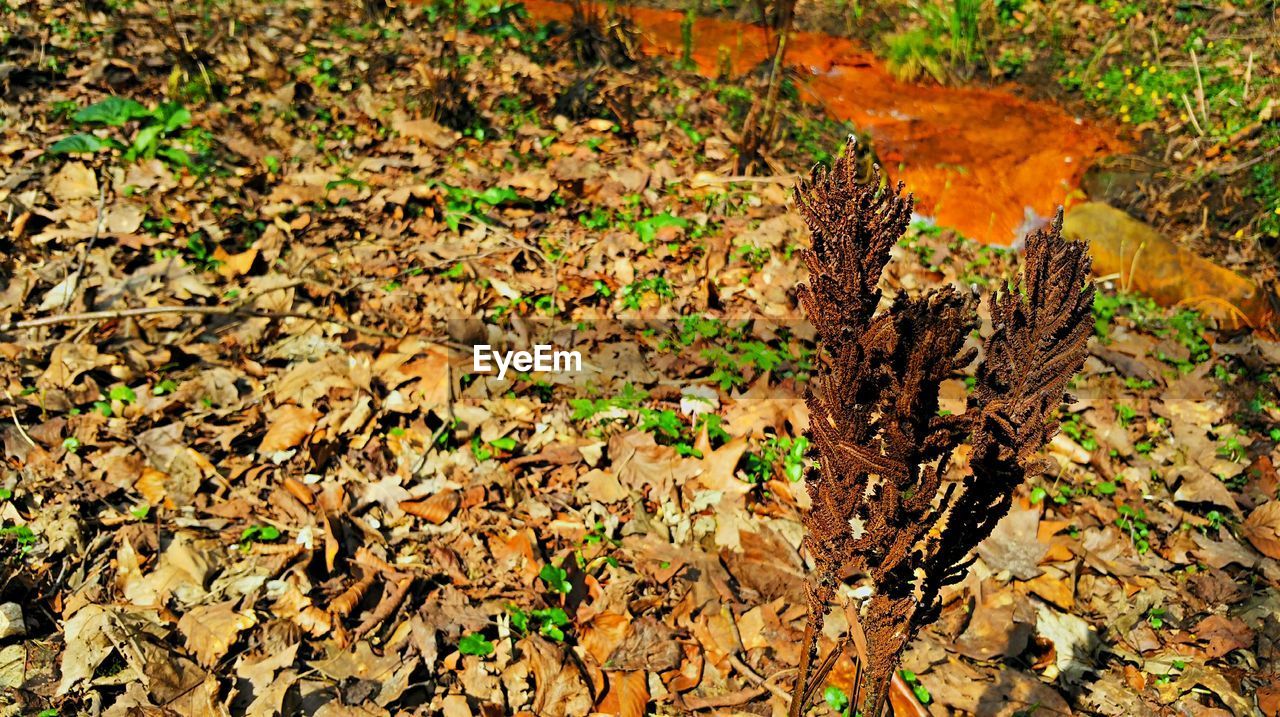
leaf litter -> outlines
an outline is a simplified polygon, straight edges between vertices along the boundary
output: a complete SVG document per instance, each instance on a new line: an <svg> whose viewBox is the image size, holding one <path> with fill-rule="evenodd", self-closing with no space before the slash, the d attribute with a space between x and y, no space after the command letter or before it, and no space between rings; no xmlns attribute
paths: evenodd
<svg viewBox="0 0 1280 717"><path fill-rule="evenodd" d="M800 518L809 498L793 477L806 460L804 388L814 337L795 325L803 226L787 205L789 183L705 181L733 173L731 94L653 59L586 78L517 10L474 19L454 37L477 121L457 129L427 111L441 45L430 6L404 6L375 13L336 3L290 0L276 10L232 4L154 24L150 8L24 3L7 33L22 71L4 73L0 199L9 218L0 270L3 601L18 603L25 630L0 647L0 699L12 713L100 709L105 714L674 714L695 710L782 713L805 619ZM1045 475L1026 486L963 582L944 590L941 615L904 657L917 701L985 715L1044 709L1112 714L1276 710L1280 564L1275 346L1104 286L1093 312L1098 326ZM583 347L586 356L656 355L653 371L602 358L598 395L485 376L463 385L455 347L555 317L660 319L683 329L665 348L643 336L608 336ZM1020 258L918 223L899 245L884 284L890 293L1000 280ZM844 133L806 106L785 110L834 150ZM842 659L816 712L832 709L854 677ZM556 104L582 81L598 83L585 111L562 113ZM99 318L18 328L12 322L90 311ZM99 33L128 39L128 57L79 39ZM941 403L962 408L968 388L959 376ZM847 627L838 611L828 619L824 652ZM782 146L779 155L796 171L816 159ZM172 33L212 38L196 51ZM127 311L198 306L218 313ZM843 597L863 595L855 575Z"/></svg>

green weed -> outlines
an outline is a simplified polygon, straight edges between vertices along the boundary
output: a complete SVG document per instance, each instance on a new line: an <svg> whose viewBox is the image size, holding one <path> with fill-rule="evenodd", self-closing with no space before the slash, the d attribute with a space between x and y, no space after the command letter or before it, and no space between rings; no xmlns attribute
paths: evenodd
<svg viewBox="0 0 1280 717"><path fill-rule="evenodd" d="M190 112L180 104L166 101L152 110L132 99L113 96L75 112L70 118L75 125L109 128L121 128L136 122L137 128L128 141L112 136L101 137L92 133L74 134L57 141L47 150L52 154L95 153L103 149L122 150L124 161L131 162L146 158L159 157L174 166L196 169L202 168L181 145L199 144L204 149L208 149L209 139L200 132L181 133L192 120Z"/></svg>
<svg viewBox="0 0 1280 717"><path fill-rule="evenodd" d="M1131 539L1139 554L1146 554L1150 549L1149 539L1150 529L1146 519L1145 511L1122 505L1117 508L1120 515L1115 522Z"/></svg>

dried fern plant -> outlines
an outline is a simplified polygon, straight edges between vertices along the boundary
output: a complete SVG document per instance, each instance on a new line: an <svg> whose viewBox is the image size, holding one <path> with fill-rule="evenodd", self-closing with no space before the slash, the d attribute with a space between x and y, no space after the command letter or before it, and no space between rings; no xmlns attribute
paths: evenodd
<svg viewBox="0 0 1280 717"><path fill-rule="evenodd" d="M1084 361L1093 296L1087 244L1062 240L1059 221L1028 238L1022 274L1017 283L987 299L993 326L966 410L960 415L938 415L940 385L973 362L977 349L964 349L965 340L977 324L975 296L948 286L914 298L899 293L882 311L879 283L891 249L907 228L914 202L901 186L882 188L878 169L869 183L858 183L853 140L829 172L819 168L796 188L796 201L812 233L812 249L803 255L811 276L799 289L800 303L816 329L823 356L807 399L818 460L807 479L813 508L805 515L806 546L816 565L808 585L809 615L790 714L799 716L843 648L853 650L859 667L852 701L867 717L880 716L900 655L919 630L939 617L941 587L961 581L973 559L968 555L1009 511L1014 490L1037 467L1036 454L1058 429L1054 417L1068 383ZM852 633L814 670L819 634L841 581L853 575L868 576L875 590L852 619ZM970 471L961 481L944 481L953 452L967 438L971 446Z"/></svg>

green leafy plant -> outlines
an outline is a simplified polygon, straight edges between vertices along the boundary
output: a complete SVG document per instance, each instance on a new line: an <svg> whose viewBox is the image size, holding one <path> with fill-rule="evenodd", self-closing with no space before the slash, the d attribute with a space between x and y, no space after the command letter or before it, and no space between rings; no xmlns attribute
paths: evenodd
<svg viewBox="0 0 1280 717"><path fill-rule="evenodd" d="M20 557L24 557L30 553L35 547L38 541L37 536L31 528L25 525L8 526L0 527L0 544L4 543L4 539L12 539L15 543L17 547L17 552Z"/></svg>
<svg viewBox="0 0 1280 717"><path fill-rule="evenodd" d="M476 460L481 463L495 457L495 450L506 454L514 451L519 445L515 438L508 436L500 437L485 443L478 434L473 436L470 444L472 452Z"/></svg>
<svg viewBox="0 0 1280 717"><path fill-rule="evenodd" d="M540 571L539 577L549 589L555 592L566 594L570 592L572 586L567 579L567 572L562 568L547 562Z"/></svg>
<svg viewBox="0 0 1280 717"><path fill-rule="evenodd" d="M125 161L130 162L143 158L159 157L176 166L193 167L192 157L178 143L178 133L188 125L192 118L191 113L180 104L166 101L152 110L131 99L114 96L76 112L71 118L74 124L114 128L122 128L136 121L138 127L128 142L110 136L105 138L89 133L73 134L54 143L49 149L51 154L94 153L106 148L123 151Z"/></svg>
<svg viewBox="0 0 1280 717"><path fill-rule="evenodd" d="M1117 508L1120 515L1114 523L1119 527L1130 537L1139 554L1146 554L1150 549L1149 541L1150 529L1146 521L1145 511L1141 509L1136 509L1126 505L1122 505Z"/></svg>
<svg viewBox="0 0 1280 717"><path fill-rule="evenodd" d="M479 656L483 657L493 654L495 650L495 645L478 633L469 633L460 639L458 646L459 652L465 655Z"/></svg>
<svg viewBox="0 0 1280 717"><path fill-rule="evenodd" d="M928 705L932 700L931 694L925 686L921 684L916 674L909 670L900 670L899 673L905 682L912 690L914 694L921 704Z"/></svg>
<svg viewBox="0 0 1280 717"><path fill-rule="evenodd" d="M1166 610L1161 607L1152 607L1147 612L1146 619L1149 625L1154 629L1161 629L1165 623L1164 618L1166 614Z"/></svg>
<svg viewBox="0 0 1280 717"><path fill-rule="evenodd" d="M525 201L510 187L492 187L482 190L460 187L440 183L436 185L445 191L445 207L444 220L451 230L458 231L463 220L469 217L485 223L493 223L488 214L493 208L510 203L519 203Z"/></svg>
<svg viewBox="0 0 1280 717"><path fill-rule="evenodd" d="M654 296L660 300L674 298L675 294L668 281L662 277L649 277L637 280L625 286L619 291L618 296L624 306L629 309L640 310L646 296Z"/></svg>
<svg viewBox="0 0 1280 717"><path fill-rule="evenodd" d="M828 686L823 693L823 698L830 709L840 715L847 715L850 705L850 701L848 696L844 691L837 687L833 686Z"/></svg>
<svg viewBox="0 0 1280 717"><path fill-rule="evenodd" d="M255 543L272 542L278 540L281 536L281 532L275 526L264 524L259 524L248 527L242 531L239 542L242 548L246 548L250 545Z"/></svg>
<svg viewBox="0 0 1280 717"><path fill-rule="evenodd" d="M795 438L771 436L762 442L758 451L750 452L744 455L744 471L753 483L763 483L773 478L778 470L789 482L799 482L803 476L806 466L807 452L810 444L807 436L800 436Z"/></svg>
<svg viewBox="0 0 1280 717"><path fill-rule="evenodd" d="M1063 418L1061 424L1062 433L1066 435L1086 450L1091 452L1097 450L1098 445L1092 431L1084 422L1080 414L1067 413Z"/></svg>
<svg viewBox="0 0 1280 717"><path fill-rule="evenodd" d="M637 235L644 244L652 244L656 239L657 234L660 229L670 227L687 228L689 224L687 219L665 212L636 222L635 227Z"/></svg>
<svg viewBox="0 0 1280 717"><path fill-rule="evenodd" d="M127 385L122 384L114 386L110 389L108 396L111 401L119 401L125 404L131 404L137 402L137 396L135 391Z"/></svg>
<svg viewBox="0 0 1280 717"><path fill-rule="evenodd" d="M945 81L948 65L960 69L973 64L981 54L985 46L985 41L981 28L982 0L916 0L906 6L908 12L916 17L921 26L893 33L885 37L885 57L891 70L902 79L915 79L926 74L941 82Z"/></svg>
<svg viewBox="0 0 1280 717"><path fill-rule="evenodd" d="M582 398L569 400L569 404L573 411L571 418L576 421L585 421L590 420L601 414L615 409L630 410L637 408L641 403L648 398L648 392L636 388L629 383L624 386L620 395L605 399L590 399Z"/></svg>
<svg viewBox="0 0 1280 717"><path fill-rule="evenodd" d="M520 634L528 634L531 630L557 642L562 642L565 638L564 628L569 625L570 621L566 613L562 608L556 607L535 610L527 612L513 605L508 605L506 609L510 617L512 627Z"/></svg>

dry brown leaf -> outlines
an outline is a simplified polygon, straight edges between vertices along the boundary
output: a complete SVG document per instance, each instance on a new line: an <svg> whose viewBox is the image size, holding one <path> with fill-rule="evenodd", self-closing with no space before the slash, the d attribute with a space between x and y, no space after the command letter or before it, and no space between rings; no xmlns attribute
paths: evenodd
<svg viewBox="0 0 1280 717"><path fill-rule="evenodd" d="M217 273L225 278L234 278L248 273L251 269L259 254L259 250L255 247L233 255L226 252L220 245L214 250L213 258L219 262L216 269Z"/></svg>
<svg viewBox="0 0 1280 717"><path fill-rule="evenodd" d="M308 507L312 507L315 502L315 495L311 488L304 483L292 477L285 477L283 481L283 486L289 494Z"/></svg>
<svg viewBox="0 0 1280 717"><path fill-rule="evenodd" d="M1246 649L1252 646L1254 639L1254 631L1242 620L1215 614L1207 617L1194 626L1181 642L1193 642L1203 645L1203 656L1207 659L1216 659L1238 649Z"/></svg>
<svg viewBox="0 0 1280 717"><path fill-rule="evenodd" d="M187 612L178 622L178 628L185 637L188 651L194 654L199 664L207 668L212 668L228 651L238 638L240 632L256 624L256 619L250 614L236 612L233 608L234 601L226 601L216 604L198 606Z"/></svg>
<svg viewBox="0 0 1280 717"><path fill-rule="evenodd" d="M259 446L258 454L267 456L296 447L313 431L322 413L313 409L306 409L292 405L285 405L277 408L269 417L270 425Z"/></svg>
<svg viewBox="0 0 1280 717"><path fill-rule="evenodd" d="M401 120L393 123L393 129L403 137L421 140L440 149L448 149L455 141L455 133L431 119Z"/></svg>
<svg viewBox="0 0 1280 717"><path fill-rule="evenodd" d="M150 466L146 466L142 469L142 473L132 486L137 490L150 505L158 506L173 507L172 501L167 500L165 486L170 476Z"/></svg>
<svg viewBox="0 0 1280 717"><path fill-rule="evenodd" d="M107 209L103 229L112 234L131 234L138 230L146 215L146 207L135 203L123 203Z"/></svg>
<svg viewBox="0 0 1280 717"><path fill-rule="evenodd" d="M591 710L592 702L586 684L574 661L566 657L558 646L536 635L522 640L519 644L521 651L529 656L536 686L533 708L534 713L543 717L567 717L586 714Z"/></svg>
<svg viewBox="0 0 1280 717"><path fill-rule="evenodd" d="M417 501L401 501L399 505L400 509L409 514L423 519L436 525L444 524L458 507L460 499L456 491L446 490L423 500Z"/></svg>
<svg viewBox="0 0 1280 717"><path fill-rule="evenodd" d="M623 717L644 717L649 697L647 673L643 671L610 672L609 679L609 687L596 708L596 712Z"/></svg>
<svg viewBox="0 0 1280 717"><path fill-rule="evenodd" d="M752 490L751 484L736 477L736 467L749 446L745 438L737 438L712 451L705 427L695 447L703 456L699 463L701 470L692 483L705 489L721 491L728 495L743 495Z"/></svg>
<svg viewBox="0 0 1280 717"><path fill-rule="evenodd" d="M61 204L65 204L75 201L97 197L99 190L96 174L82 162L74 161L65 163L49 182L48 192Z"/></svg>
<svg viewBox="0 0 1280 717"><path fill-rule="evenodd" d="M1242 524L1242 533L1259 552L1271 558L1280 560L1280 501L1269 501L1253 510Z"/></svg>
<svg viewBox="0 0 1280 717"><path fill-rule="evenodd" d="M115 364L118 360L113 356L100 354L97 347L92 344L82 344L62 343L55 347L49 359L47 367L39 380L39 385L46 387L69 389L80 375L87 371Z"/></svg>
<svg viewBox="0 0 1280 717"><path fill-rule="evenodd" d="M626 635L631 620L628 616L613 612L606 612L597 615L588 623L582 627L580 642L587 651L601 665L605 664L609 656L617 647Z"/></svg>
<svg viewBox="0 0 1280 717"><path fill-rule="evenodd" d="M682 653L671 628L649 616L645 616L631 623L625 637L612 652L604 664L604 668L612 670L644 670L660 672L674 668L680 664Z"/></svg>

